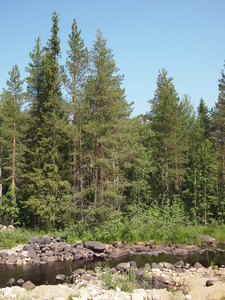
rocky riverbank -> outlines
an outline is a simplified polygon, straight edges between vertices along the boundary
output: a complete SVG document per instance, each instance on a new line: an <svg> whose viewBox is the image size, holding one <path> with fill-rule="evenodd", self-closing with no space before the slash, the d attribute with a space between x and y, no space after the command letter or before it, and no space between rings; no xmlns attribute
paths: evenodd
<svg viewBox="0 0 225 300"><path fill-rule="evenodd" d="M201 264L197 263L193 266L186 264L181 260L175 264L171 264L167 262L145 264L144 268L137 268L136 262L132 261L118 264L115 268L109 269L104 269L100 268L95 272L91 270L78 269L73 271L71 275L66 277L64 274L58 274L56 278L60 284L53 286L36 286L32 283L28 281L24 282L22 278L10 278L7 287L0 289L0 298L34 299L53 299L57 300L68 299L102 300L106 299L111 300L129 299L133 300L152 299L222 299L225 294L225 269L214 266L209 268L204 268ZM205 251L199 247L179 244L173 245L156 245L153 240L135 245L127 245L119 241L115 241L112 245L104 244L97 241L91 241L84 243L80 242L76 242L71 245L67 244L59 238L54 238L46 235L41 238L37 236L31 238L28 245L20 245L12 249L0 252L0 263L7 266L18 265L23 265L46 264L49 262L83 260L92 260L96 258L101 258L105 260L117 258L130 255L157 255L161 253L178 257L183 258L187 256L191 253ZM216 240L207 236L202 236L202 242L205 247L216 247ZM123 290L130 290L126 294Z"/></svg>
<svg viewBox="0 0 225 300"><path fill-rule="evenodd" d="M96 273L92 271L87 271L80 269L74 271L74 284L65 283L54 286L41 286L35 287L32 283L28 282L23 287L13 286L0 289L0 299L45 299L62 300L67 299L98 300L142 300L146 299L151 300L188 299L201 300L205 299L216 300L224 299L225 293L225 268L203 268L200 264L196 264L195 267L190 267L181 261L174 265L165 262L157 264L146 265L144 269L137 269L134 262L124 263L118 265L114 270L110 270L113 279L118 278L117 282L118 284L113 290L108 287L103 277L109 276L106 270L100 270ZM128 274L132 269L137 280L130 288L134 287L130 292L123 292L119 286L120 282L123 282L125 273Z"/></svg>
<svg viewBox="0 0 225 300"><path fill-rule="evenodd" d="M145 243L140 243L137 245L127 245L119 241L115 241L112 245L104 244L97 241L89 241L84 243L80 242L76 242L70 245L65 242L60 238L54 238L46 235L41 238L37 236L30 238L28 245L20 245L10 250L3 250L0 254L0 264L11 265L36 264L45 264L49 262L62 261L68 261L81 260L90 261L96 258L109 259L113 259L131 255L157 255L161 253L178 257L183 257L187 256L191 253L205 251L194 245L184 245L180 244L170 245L155 245L154 239ZM215 247L216 243L215 239L206 236L202 236L202 240L205 245Z"/></svg>

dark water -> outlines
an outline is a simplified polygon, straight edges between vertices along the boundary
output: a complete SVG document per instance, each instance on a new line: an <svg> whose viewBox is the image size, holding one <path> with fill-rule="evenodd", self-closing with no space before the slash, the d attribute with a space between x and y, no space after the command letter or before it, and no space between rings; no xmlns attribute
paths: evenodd
<svg viewBox="0 0 225 300"><path fill-rule="evenodd" d="M136 261L138 268L143 267L145 263L150 263L168 262L173 264L182 259L186 263L193 265L197 262L201 263L204 267L208 267L212 264L219 265L217 266L225 265L225 252L221 251L210 250L206 250L202 253L197 253L191 254L186 257L175 257L171 255L161 254L157 256L129 256L118 259L111 260L105 261L98 261L96 260L91 262L77 261L54 262L42 265L16 266L10 266L0 265L0 288L6 286L10 278L17 280L22 277L25 281L29 280L37 285L46 284L57 284L60 282L55 279L57 274L71 275L71 272L78 268L93 269L100 263L103 267L106 263L109 267L113 267L121 262Z"/></svg>

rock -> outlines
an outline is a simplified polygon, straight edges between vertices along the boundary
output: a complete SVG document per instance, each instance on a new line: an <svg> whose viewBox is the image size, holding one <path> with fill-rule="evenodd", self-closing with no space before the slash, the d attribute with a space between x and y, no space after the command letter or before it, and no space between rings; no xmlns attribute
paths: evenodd
<svg viewBox="0 0 225 300"><path fill-rule="evenodd" d="M149 273L151 271L151 267L149 263L147 263L144 265L144 269L148 271Z"/></svg>
<svg viewBox="0 0 225 300"><path fill-rule="evenodd" d="M200 238L203 244L204 243L205 243L211 246L216 247L216 239L206 235L201 235Z"/></svg>
<svg viewBox="0 0 225 300"><path fill-rule="evenodd" d="M186 250L184 249L176 249L172 251L172 255L180 257L178 256L186 256L190 253Z"/></svg>
<svg viewBox="0 0 225 300"><path fill-rule="evenodd" d="M185 264L183 260L179 260L178 262L173 265L177 268L185 267L184 266Z"/></svg>
<svg viewBox="0 0 225 300"><path fill-rule="evenodd" d="M137 289L133 290L133 293L136 293L140 295L144 298L147 298L147 294L145 290L143 289Z"/></svg>
<svg viewBox="0 0 225 300"><path fill-rule="evenodd" d="M25 281L21 278L17 280L16 283L17 285L22 286L23 285Z"/></svg>
<svg viewBox="0 0 225 300"><path fill-rule="evenodd" d="M132 293L131 298L131 300L143 300L143 298L140 294L136 293Z"/></svg>
<svg viewBox="0 0 225 300"><path fill-rule="evenodd" d="M64 281L66 277L64 274L58 274L56 277L57 280Z"/></svg>
<svg viewBox="0 0 225 300"><path fill-rule="evenodd" d="M96 241L87 241L89 242L85 242L84 245L85 248L90 249L93 251L102 252L105 250L106 246L100 242Z"/></svg>
<svg viewBox="0 0 225 300"><path fill-rule="evenodd" d="M17 255L15 253L11 253L8 258L6 262L6 265L14 265L17 261Z"/></svg>
<svg viewBox="0 0 225 300"><path fill-rule="evenodd" d="M8 231L16 231L16 229L13 225L9 225L7 228Z"/></svg>
<svg viewBox="0 0 225 300"><path fill-rule="evenodd" d="M10 255L6 252L1 252L0 255L1 260L1 264L5 264L9 256Z"/></svg>
<svg viewBox="0 0 225 300"><path fill-rule="evenodd" d="M68 244L64 242L55 242L57 243L53 243L51 246L51 249L52 251L58 253L56 252L60 252L63 251L67 246L68 248Z"/></svg>
<svg viewBox="0 0 225 300"><path fill-rule="evenodd" d="M158 269L162 271L163 269L162 265L156 263L152 263L151 268L154 269Z"/></svg>
<svg viewBox="0 0 225 300"><path fill-rule="evenodd" d="M7 281L7 286L11 287L12 286L15 284L15 279L14 278L10 278L8 282Z"/></svg>
<svg viewBox="0 0 225 300"><path fill-rule="evenodd" d="M48 235L44 235L41 239L41 244L46 245L48 245L52 242L53 238L52 238Z"/></svg>
<svg viewBox="0 0 225 300"><path fill-rule="evenodd" d="M203 266L198 262L197 261L194 265L195 268L200 269L198 268L203 268Z"/></svg>
<svg viewBox="0 0 225 300"><path fill-rule="evenodd" d="M143 271L139 269L134 269L136 270L131 270L131 272L134 271L135 273L136 279L139 280L143 277Z"/></svg>
<svg viewBox="0 0 225 300"><path fill-rule="evenodd" d="M80 268L76 270L75 270L72 272L74 276L77 276L85 274L85 270L81 268Z"/></svg>
<svg viewBox="0 0 225 300"><path fill-rule="evenodd" d="M209 286L213 286L214 284L212 280L207 280L206 282L206 286L209 287Z"/></svg>
<svg viewBox="0 0 225 300"><path fill-rule="evenodd" d="M116 268L118 271L128 271L126 270L130 269L130 263L121 263L117 265Z"/></svg>
<svg viewBox="0 0 225 300"><path fill-rule="evenodd" d="M40 237L38 236L33 236L35 237L31 237L28 242L30 244L32 244L39 243L40 239Z"/></svg>
<svg viewBox="0 0 225 300"><path fill-rule="evenodd" d="M27 290L32 290L36 287L35 284L34 285L31 281L27 281L22 285L22 289L23 288Z"/></svg>
<svg viewBox="0 0 225 300"><path fill-rule="evenodd" d="M174 270L175 268L175 266L173 264L165 262L161 262L159 263L163 268L170 269Z"/></svg>
<svg viewBox="0 0 225 300"><path fill-rule="evenodd" d="M114 241L112 245L113 245L113 247L117 248L121 248L125 245L120 241Z"/></svg>
<svg viewBox="0 0 225 300"><path fill-rule="evenodd" d="M10 287L5 287L7 288L3 288L2 291L3 296L6 296L4 297L11 295L12 293L12 291Z"/></svg>
<svg viewBox="0 0 225 300"><path fill-rule="evenodd" d="M155 244L155 240L149 240L146 244L146 246L150 246Z"/></svg>

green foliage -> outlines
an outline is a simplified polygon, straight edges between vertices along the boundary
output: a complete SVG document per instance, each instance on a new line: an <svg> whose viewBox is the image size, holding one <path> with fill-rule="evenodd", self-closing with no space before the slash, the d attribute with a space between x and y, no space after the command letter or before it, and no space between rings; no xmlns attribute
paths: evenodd
<svg viewBox="0 0 225 300"><path fill-rule="evenodd" d="M4 225L8 225L14 223L12 224L17 225L19 224L19 220L17 219L19 212L19 207L18 209L17 204L15 201L15 194L12 188L12 186L11 184L5 196L2 197L2 201L0 203L0 219L2 224Z"/></svg>
<svg viewBox="0 0 225 300"><path fill-rule="evenodd" d="M105 267L104 269L98 268L97 276L99 277L99 278L103 283L106 288L110 290L110 289L115 290L116 288L117 287L121 289L121 291L128 292L132 292L136 287L137 289L137 282L135 273L132 269L127 273L124 272L112 274L109 267Z"/></svg>

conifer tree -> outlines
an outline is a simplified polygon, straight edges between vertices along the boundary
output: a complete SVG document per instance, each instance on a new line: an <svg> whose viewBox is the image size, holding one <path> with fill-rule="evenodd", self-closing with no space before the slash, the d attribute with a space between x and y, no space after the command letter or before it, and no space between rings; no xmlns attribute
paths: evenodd
<svg viewBox="0 0 225 300"><path fill-rule="evenodd" d="M52 18L53 23L51 31L51 37L48 41L43 58L43 97L39 131L39 145L36 150L36 157L38 160L37 167L33 167L33 172L30 174L31 186L35 192L29 198L26 204L39 219L39 225L48 222L49 226L52 226L69 221L71 210L69 206L70 196L70 185L67 179L68 172L66 163L68 144L67 128L68 124L68 116L65 111L65 104L62 97L61 90L62 81L61 68L59 64L60 52L60 43L58 35L59 28L58 25L58 15L54 12Z"/></svg>
<svg viewBox="0 0 225 300"><path fill-rule="evenodd" d="M86 110L87 114L86 123L84 127L86 139L86 160L89 167L89 197L93 206L98 208L99 213L105 208L112 211L112 207L119 208L123 197L123 192L127 183L125 177L124 164L127 164L128 157L133 155L129 151L128 129L130 128L128 118L130 114L130 107L125 99L124 91L121 87L123 76L118 75L118 70L111 49L107 48L106 40L101 31L98 29L91 53L91 64L92 62L91 74L88 78L86 86Z"/></svg>
<svg viewBox="0 0 225 300"><path fill-rule="evenodd" d="M17 197L20 184L21 184L22 178L24 159L24 154L25 148L23 139L24 129L24 123L25 119L21 109L24 100L23 85L24 80L21 80L19 69L17 65L14 65L9 73L9 78L7 81L7 89L3 90L1 101L2 108L1 141L2 178L3 188L3 194L6 194L10 189L10 198L13 194L13 199L9 200L16 206ZM14 218L12 216L11 223L14 223Z"/></svg>
<svg viewBox="0 0 225 300"><path fill-rule="evenodd" d="M68 43L69 45L69 49L67 52L66 70L67 72L66 88L69 95L70 111L72 118L72 124L71 137L73 142L72 149L72 181L73 191L75 206L77 206L77 198L80 198L81 208L83 207L83 188L84 184L83 173L83 151L82 146L83 142L82 129L82 120L84 112L83 103L83 88L85 80L87 75L88 61L88 50L84 46L84 42L81 36L81 32L77 26L76 20L74 18Z"/></svg>
<svg viewBox="0 0 225 300"><path fill-rule="evenodd" d="M187 100L180 101L171 78L167 78L167 71L163 69L158 76L157 83L157 87L154 98L150 100L151 108L149 116L150 117L151 127L155 135L153 142L153 147L155 166L158 171L154 188L155 192L161 190L160 197L163 205L166 199L171 199L180 194L182 189L182 185L185 166L187 162L187 157L186 153L187 149L187 132L185 132L188 126L188 122L189 108Z"/></svg>
<svg viewBox="0 0 225 300"><path fill-rule="evenodd" d="M224 203L225 195L225 74L223 69L221 73L221 77L219 80L219 91L218 100L215 104L215 108L214 108L212 117L213 131L212 135L217 150L217 154L218 162L217 160L218 180L217 194L218 200L218 214L224 218L225 206L225 201Z"/></svg>

